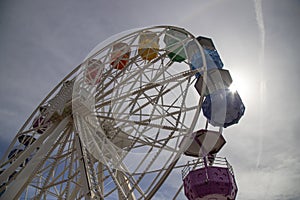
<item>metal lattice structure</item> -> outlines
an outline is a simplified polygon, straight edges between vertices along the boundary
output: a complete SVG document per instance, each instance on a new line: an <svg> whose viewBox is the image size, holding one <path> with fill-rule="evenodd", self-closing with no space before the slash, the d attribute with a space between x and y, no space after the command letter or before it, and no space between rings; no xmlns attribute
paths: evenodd
<svg viewBox="0 0 300 200"><path fill-rule="evenodd" d="M137 30L133 30L114 37L96 47L84 61L60 82L38 106L16 135L1 161L0 189L1 199L142 199L151 199L157 196L165 194L164 188L169 187L167 197L176 199L183 196L180 171L186 166L187 157L181 156L187 147L181 141L194 131L205 124L205 120L200 115L201 105L205 97L198 95L194 86L197 80L195 75L200 72L206 80L206 63L203 49L192 34L183 29L169 26L158 26ZM190 64L190 53L188 47L192 42L202 55L203 65L202 69L191 69ZM179 180L175 186L166 179Z"/></svg>

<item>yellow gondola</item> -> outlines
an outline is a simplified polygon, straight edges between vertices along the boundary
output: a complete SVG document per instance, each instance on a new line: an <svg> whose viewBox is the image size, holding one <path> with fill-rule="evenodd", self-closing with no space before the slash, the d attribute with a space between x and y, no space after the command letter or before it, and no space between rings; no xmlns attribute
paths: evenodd
<svg viewBox="0 0 300 200"><path fill-rule="evenodd" d="M159 46L159 38L156 33L149 31L145 31L140 34L139 43L138 53L142 58L144 60L150 61L157 57L158 56Z"/></svg>

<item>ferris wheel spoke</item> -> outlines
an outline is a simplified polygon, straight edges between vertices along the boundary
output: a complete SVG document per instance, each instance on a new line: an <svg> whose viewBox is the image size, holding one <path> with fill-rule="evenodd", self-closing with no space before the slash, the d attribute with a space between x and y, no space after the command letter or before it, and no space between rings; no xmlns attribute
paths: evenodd
<svg viewBox="0 0 300 200"><path fill-rule="evenodd" d="M145 84L145 86L142 85L139 91L138 89L137 92L146 91L150 89L157 88L155 87L165 85L172 82L176 82L182 79L183 77L183 79L188 76L190 76L194 74L193 71L189 70L181 72L180 72L176 74L170 75L169 77L165 77L165 76L161 77L161 76L161 74L157 74L160 75L155 77L150 80L149 79L149 83ZM158 81L158 78L160 77L163 78L162 79ZM163 74L165 73L161 73Z"/></svg>
<svg viewBox="0 0 300 200"><path fill-rule="evenodd" d="M171 77L172 75L173 74L169 74L168 71L174 62L171 60L169 60L165 66L162 62L162 64L160 66L158 73L156 73L154 77L151 80L151 82L155 82L160 78L166 79L167 77ZM167 73L170 76L166 76Z"/></svg>
<svg viewBox="0 0 300 200"><path fill-rule="evenodd" d="M129 191L130 187L127 187L128 185L129 184L134 185L135 183L134 177L130 175L126 175L122 172L120 171L116 171L118 172L114 172L114 174L110 176L114 176L116 177L115 180L111 181L115 184L115 187L111 188L109 192L108 190L107 192L104 196L104 197L108 197L115 191L121 190L120 189L118 185L119 185L123 187L122 190L124 191L127 191L127 194L123 193L123 197L125 197L129 199L133 197L133 193L129 194ZM145 194L139 186L135 188L135 192L136 190L143 198L145 195ZM124 190L123 189L125 184L127 188ZM117 183L114 182L117 181Z"/></svg>
<svg viewBox="0 0 300 200"><path fill-rule="evenodd" d="M132 200L135 199L134 195L131 191L129 195L128 192L130 189L131 188L128 182L127 178L124 177L124 174L121 173L123 172L117 171L115 173L108 168L107 169L116 186L116 188L118 191L119 198L121 199L123 198Z"/></svg>
<svg viewBox="0 0 300 200"><path fill-rule="evenodd" d="M41 173L48 173L48 174L45 180L43 180L43 184L41 187L44 189L40 191L40 192L36 197L38 200L43 195L44 191L45 190L56 185L59 185L59 183L55 183L65 172L67 170L64 165L61 173L56 176L58 177L54 178L50 176L54 173L55 173L55 170L58 165L60 165L60 163L63 157L62 158L63 151L67 144L69 136L70 136L71 132L71 128L70 127L68 132L67 130L64 135L64 138L61 138L62 141L57 141L57 143L60 143L57 153L51 164L50 166L49 164L50 169L46 171L42 172L41 170ZM52 179L50 182L50 178L52 178ZM66 179L65 181L67 181Z"/></svg>
<svg viewBox="0 0 300 200"><path fill-rule="evenodd" d="M162 173L166 170L160 170L155 174L155 178L154 176L152 183L149 185L154 186L155 184L156 183L157 183L163 180L164 176L163 178ZM175 161L173 155L170 155L165 162L163 166L160 167L163 169L167 169L169 165L173 162L176 162L176 159ZM149 193L150 190L155 188L149 187L147 187L149 188L144 192ZM174 151L173 154L175 153Z"/></svg>
<svg viewBox="0 0 300 200"><path fill-rule="evenodd" d="M115 120L120 122L124 122L130 126L130 124L136 124L147 125L147 122L151 121L155 121L160 119L164 119L168 121L169 121L170 124L172 124L168 117L170 117L174 119L176 119L175 116L181 113L187 113L187 112L195 110L198 106L199 105L187 108L184 107L180 110L169 112L165 110L166 111L165 114L154 115L146 114L148 113L138 114L135 111L135 114L129 113L124 113L126 112L120 113L112 113L113 116L119 116L119 118L116 118L105 116L104 115L99 113L100 114L96 115L99 119L104 119ZM145 117L149 116L153 116L150 118L145 118L142 120L140 120L140 123L135 121L126 120L121 116L127 117L128 115L135 116L140 116L140 115ZM185 124L178 122L186 129L190 128L185 125Z"/></svg>
<svg viewBox="0 0 300 200"><path fill-rule="evenodd" d="M162 93L163 87L161 87L161 89L156 97L156 95L150 95L150 96L143 92L143 93L139 95L138 93L137 97L141 96L140 97L139 99L135 98L135 100L131 100L127 106L125 106L121 111L121 107L122 105L121 103L119 108L116 108L116 110L119 110L119 113L127 113L129 108L129 115L127 116L131 116L136 113L132 113L135 106L141 107L141 100L145 100L143 101L149 103L153 105L153 108L152 113L149 113L150 117L153 113L153 110L158 110L156 111L161 112L157 109L155 109L155 108L157 104L157 100L158 102L159 98L157 98ZM123 100L123 103L126 103L126 101L124 102ZM142 114L142 112L139 113ZM140 120L142 120L141 117ZM154 97L156 98L152 98L153 97ZM140 111L142 111L141 109ZM134 103L135 102L137 103Z"/></svg>
<svg viewBox="0 0 300 200"><path fill-rule="evenodd" d="M46 160L42 157L36 156L32 161L27 164L25 168L21 171L16 180L15 179L13 183L11 183L11 187L16 188L18 188L18 190L11 193L13 191L9 190L11 192L7 192L3 195L4 199L8 197L17 197L21 195L21 192L26 188L25 181L28 179L24 179L25 176L26 178L29 173L30 175L29 180L33 179L35 175L35 173L31 173L35 170L40 166L44 164ZM49 152L51 152L57 147L58 143L54 145L52 145L57 137L62 137L61 132L66 126L69 119L67 118L64 120L59 124L51 135L51 138L50 138L46 141L44 145L48 145L47 148L40 149L36 154L38 155L45 154L49 154ZM33 146L36 144L34 143L31 145ZM45 152L50 151L47 153ZM40 136L43 137L43 136L44 135Z"/></svg>
<svg viewBox="0 0 300 200"><path fill-rule="evenodd" d="M161 85L163 85L164 82L166 84L171 81L175 81L175 84L166 90L162 93L161 92L161 96L158 96L152 100L154 101L158 100L157 99L171 91L175 88L179 86L180 86L181 83L185 81L185 79L184 79L180 81L176 79L177 77L176 78L172 78L170 81L166 81L154 84L149 84L149 85L144 87L144 88L122 96L115 98L113 99L115 100L109 100L96 105L96 109L98 109L106 105L108 105L114 102L119 101L123 99L127 98L131 96L137 95L142 92L144 93L147 90L149 90ZM149 105L153 101L148 101L142 106L131 112L133 113L137 112L143 108ZM180 74L178 78L181 77Z"/></svg>
<svg viewBox="0 0 300 200"><path fill-rule="evenodd" d="M152 121L156 121L160 119L162 120L163 119L169 122L170 126L177 126L170 121L169 117L170 117L175 120L176 120L175 116L181 114L179 113L184 113L196 109L197 106L193 106L195 107L188 108L184 108L181 110L174 111L172 112L167 112L165 109L165 114L159 114L155 115L143 114L144 117L148 116L152 116L148 118L144 118L143 120L140 120L141 124L146 124L148 122ZM181 126L187 129L190 128L188 127L184 124L180 122L179 123ZM123 113L118 115L121 116L123 116L121 115L127 116L127 113ZM135 123L135 121L129 121L134 124L138 124L139 123ZM128 114L132 114L130 113L128 113ZM111 117L110 119L112 119Z"/></svg>
<svg viewBox="0 0 300 200"><path fill-rule="evenodd" d="M151 137L145 136L143 136L140 140L136 141L140 144L136 144L132 149L136 149L140 148L144 146L150 146L159 149L159 148L163 148L167 151L172 152L177 152L176 148L172 147L173 146L165 145L164 143L166 139L158 139L160 140Z"/></svg>
<svg viewBox="0 0 300 200"><path fill-rule="evenodd" d="M145 199L151 199L151 197L155 194L158 189L158 184L163 183L167 176L166 177L166 172L170 173L170 170L167 170L161 178L157 180L155 178L151 183L147 190L148 192L150 188L156 183L155 187L151 190L149 194L148 193ZM157 159L160 154L162 150L162 148L160 148L155 154L155 155L148 164L145 171L148 171L149 169ZM146 174L147 173L141 173L141 175L139 176L137 181L133 187L133 188L140 183ZM168 169L170 169L170 166L173 165L172 163L171 165L169 165ZM174 163L176 164L176 160ZM132 190L131 191L132 193Z"/></svg>
<svg viewBox="0 0 300 200"><path fill-rule="evenodd" d="M135 121L124 119L119 118L105 117L100 116L100 117L98 115L98 118L107 118L105 119L115 120L117 122L125 122L129 127L133 125L130 124L136 125L149 127L162 129L176 131L183 132L187 130L185 129L179 128L168 126L161 125L157 124L153 124L145 121L143 122L139 121ZM122 127L124 128L128 126L126 126L126 125Z"/></svg>
<svg viewBox="0 0 300 200"><path fill-rule="evenodd" d="M118 77L122 77L122 75L126 72L123 70L117 70L112 67L110 69L109 67L107 71L103 73L102 78L100 84L98 84L97 88L97 92L95 96L96 100L101 99L105 96L107 96L110 92L110 90L106 91L106 94L102 94L104 91L114 84ZM133 57L128 64L129 66L133 64L136 60L138 57L138 55L137 55ZM108 80L110 81L106 82L104 82ZM105 70L107 69L105 68L104 68Z"/></svg>
<svg viewBox="0 0 300 200"><path fill-rule="evenodd" d="M140 74L141 74L141 71L145 70L150 67L151 67L153 63L157 62L157 61L162 58L160 57L157 58L147 64L144 65L143 68L138 69L140 70L135 70L130 73L131 74L127 76L123 76L127 78L122 78L122 81L118 82L118 84L119 86L124 85L126 85L126 83L134 79ZM115 78L114 76L113 79L103 87L102 91L110 86L117 78L118 77L123 73L125 73L125 71L123 70L117 74ZM110 89L100 96L98 96L96 97L96 101L98 101L102 99L106 96L112 94L114 90L114 88ZM166 54L166 53L162 55L162 57L167 55Z"/></svg>
<svg viewBox="0 0 300 200"><path fill-rule="evenodd" d="M103 78L105 81L107 78L111 78L109 82L102 86L101 89L99 88L100 89L98 95L96 96L96 100L97 100L101 99L110 94L113 92L113 88L111 89L110 89L103 94L102 93L104 91L110 86L113 85L114 82L125 73L125 70L120 70L122 71L115 71L116 75L114 76L113 77L111 73L107 73ZM125 81L124 79L125 83L127 81L133 80L131 79L135 77L141 72L138 70L136 70L135 73L131 74L131 76L127 77ZM137 56L135 56L131 61L130 65L131 64L135 62L134 61L139 57ZM145 68L151 66L150 62L148 65L143 68ZM117 84L125 84L120 82ZM109 71L111 72L110 70L114 70L111 68ZM101 94L103 95L99 96Z"/></svg>
<svg viewBox="0 0 300 200"><path fill-rule="evenodd" d="M127 136L129 140L139 143L141 143L143 145L148 145L158 148L162 147L160 146L155 144L155 143L147 141L148 140L142 140L142 138L136 137L132 135L129 133L123 131L121 132ZM103 117L98 117L101 119L107 119L111 120L113 118ZM88 126L92 128L91 132L92 131L94 131L94 127L90 125ZM114 136L115 137L119 136L118 135L118 133ZM140 130L136 130L137 133ZM134 146L136 147L131 147L134 148L139 146ZM134 129L135 129L135 127L131 127ZM151 127L148 128L151 129ZM130 130L129 132L131 132ZM115 138L111 138L113 139Z"/></svg>
<svg viewBox="0 0 300 200"><path fill-rule="evenodd" d="M41 198L43 194L45 196L47 192L45 191L49 191L52 187L56 192L56 194L62 198L63 196L67 196L70 189L70 186L73 185L72 182L79 174L80 172L78 169L73 171L72 168L74 160L71 159L75 157L73 156L69 156L65 157L55 158L53 162L48 165L50 165L50 169L45 168L38 173L43 174L48 174L46 178L42 182L40 181L39 187L41 187L40 193L35 196L35 198ZM66 182L67 186L63 189L60 184L65 184ZM58 165L60 169L58 173L57 169ZM66 177L65 178L65 174L70 174ZM74 155L75 151L70 155ZM62 145L58 148L62 148ZM55 167L55 169L52 168Z"/></svg>

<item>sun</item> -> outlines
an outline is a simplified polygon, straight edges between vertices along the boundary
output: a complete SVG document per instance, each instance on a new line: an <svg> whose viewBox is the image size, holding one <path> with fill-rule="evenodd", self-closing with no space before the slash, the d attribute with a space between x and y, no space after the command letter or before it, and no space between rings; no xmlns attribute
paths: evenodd
<svg viewBox="0 0 300 200"><path fill-rule="evenodd" d="M231 75L233 80L233 81L229 88L231 92L238 92L241 97L244 100L242 101L248 102L255 97L255 81L251 80L254 77L251 77L244 74L246 73L240 73L237 75L233 74Z"/></svg>

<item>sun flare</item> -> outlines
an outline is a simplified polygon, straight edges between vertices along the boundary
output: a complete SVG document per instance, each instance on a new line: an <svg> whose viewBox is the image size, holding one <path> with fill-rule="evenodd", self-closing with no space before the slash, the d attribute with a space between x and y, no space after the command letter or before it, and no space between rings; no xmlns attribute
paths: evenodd
<svg viewBox="0 0 300 200"><path fill-rule="evenodd" d="M254 93L255 89L254 90L255 84L250 79L248 76L242 76L244 75L240 73L239 76L236 76L232 75L233 81L229 88L232 92L238 92L243 100L243 101L247 102L248 101L254 97Z"/></svg>

